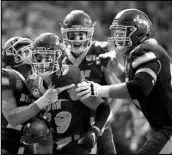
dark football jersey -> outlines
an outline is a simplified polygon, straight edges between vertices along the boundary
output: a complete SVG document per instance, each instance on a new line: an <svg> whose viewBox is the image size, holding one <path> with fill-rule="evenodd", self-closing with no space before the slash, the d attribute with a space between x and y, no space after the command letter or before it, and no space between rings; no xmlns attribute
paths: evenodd
<svg viewBox="0 0 172 155"><path fill-rule="evenodd" d="M65 89L67 89L67 86L81 82L81 77L79 68L75 66L70 65L65 74L61 76L60 75L60 79L56 73L53 73L52 78L52 85L55 85L55 88L64 88L64 91L61 92L58 97L58 101L48 106L43 110L44 114L49 120L54 131L53 133L53 137L55 141L60 138L73 135L74 134L82 134L86 132L90 126L90 111L88 107L87 107L81 102L79 100L73 101L68 93ZM29 85L29 89L33 91L31 92L35 98L39 98L46 90L47 89L41 77L37 77L36 79L31 81Z"/></svg>
<svg viewBox="0 0 172 155"><path fill-rule="evenodd" d="M9 89L13 90L13 93L16 100L17 107L24 106L30 104L32 101L29 94L28 88L27 88L25 79L20 73L15 70L11 69L8 69L2 68L2 90ZM2 126L6 126L7 125L7 121L6 123L4 116L3 119L4 117L3 121L4 120L2 123Z"/></svg>
<svg viewBox="0 0 172 155"><path fill-rule="evenodd" d="M151 85L155 85L154 86L152 90L149 94L148 96L140 97L136 98L138 99L133 102L138 106L140 106L140 109L143 113L153 128L157 129L163 126L171 126L172 124L172 91L171 82L170 63L170 59L166 51L153 39L149 39L141 44L132 51L130 55L126 58L125 66L126 74L126 80L129 81L133 79L138 69L143 69L147 63L156 62L154 61L160 62L160 71L158 75L155 84L153 80Z"/></svg>
<svg viewBox="0 0 172 155"><path fill-rule="evenodd" d="M99 54L102 54L108 52L108 42L104 42L94 41L89 49L86 53L82 53L80 57L79 55L79 58L75 58L71 53L70 51L67 51L68 59L67 63L76 65L77 66L80 68L82 76L83 79L87 79L88 80L93 81L102 85L104 85L106 84L103 72L101 70L101 66L96 65L96 59Z"/></svg>
<svg viewBox="0 0 172 155"><path fill-rule="evenodd" d="M79 67L81 71L82 79L87 79L85 80L93 81L102 85L106 85L105 77L104 74L101 69L101 66L96 64L96 59L100 54L107 53L109 51L108 46L108 42L104 42L94 41L93 42L91 45L91 46L88 51L83 53L77 58L74 57L71 53L71 51L67 51L68 58L67 63L69 64L73 64ZM95 110L92 110L91 115L94 116L95 116ZM91 120L93 123L94 119L95 118L90 118L93 120ZM106 100L105 98L104 100Z"/></svg>
<svg viewBox="0 0 172 155"><path fill-rule="evenodd" d="M17 107L25 106L30 104L32 101L29 94L28 87L27 89L25 78L18 72L12 69L8 69L2 68L2 75L1 73L2 79L2 83L1 85L2 91L8 89L13 90L13 93L16 100ZM11 126L5 118L2 112L1 115L1 127L2 145L2 149L8 150L9 152L13 154L17 154L18 150L21 145L20 143L21 131L22 125L19 125L15 127Z"/></svg>

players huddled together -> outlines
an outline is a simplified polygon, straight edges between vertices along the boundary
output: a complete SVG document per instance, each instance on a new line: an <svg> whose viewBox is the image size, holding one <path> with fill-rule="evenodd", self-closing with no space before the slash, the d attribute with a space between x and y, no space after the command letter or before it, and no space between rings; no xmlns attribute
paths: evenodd
<svg viewBox="0 0 172 155"><path fill-rule="evenodd" d="M149 123L154 132L150 138L137 153L140 154L172 154L172 73L170 70L170 57L162 46L160 46L152 34L152 24L148 16L140 10L136 9L126 9L119 12L115 17L110 26L111 36L109 36L107 41L93 41L94 30L96 23L93 22L88 14L81 10L73 10L66 16L61 24L61 30L62 38L54 33L48 32L43 33L36 37L33 41L28 38L17 36L11 38L3 45L2 56L2 60L5 66L1 69L2 87L1 144L2 154L104 154L117 154L111 129L112 107L119 108L123 99L130 99L135 106L142 112ZM117 54L120 54L124 59L124 66L118 62Z"/></svg>

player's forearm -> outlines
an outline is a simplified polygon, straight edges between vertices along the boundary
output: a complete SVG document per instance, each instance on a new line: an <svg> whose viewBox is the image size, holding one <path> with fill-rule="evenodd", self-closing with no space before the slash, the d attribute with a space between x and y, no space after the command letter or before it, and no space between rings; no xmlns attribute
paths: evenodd
<svg viewBox="0 0 172 155"><path fill-rule="evenodd" d="M118 84L120 83L120 78L115 75L114 72L110 72L110 75L108 71L109 70L104 70L106 83L109 85ZM112 100L112 98L108 98L108 102L111 109L114 114L120 107L122 103L122 99L113 98ZM125 79L125 75L123 74L119 77L123 77L121 76L124 75L123 79L124 77Z"/></svg>
<svg viewBox="0 0 172 155"><path fill-rule="evenodd" d="M118 64L118 68L114 68L113 70L113 68L110 70L108 71L110 71L115 74L115 75L121 82L125 82L125 71L124 67L120 64ZM106 68L106 70L107 70L107 69Z"/></svg>
<svg viewBox="0 0 172 155"><path fill-rule="evenodd" d="M40 111L39 106L38 108L37 104L33 103L28 106L26 106L18 107L12 110L8 116L9 123L13 125L14 126L16 126L23 123L27 121L38 114Z"/></svg>
<svg viewBox="0 0 172 155"><path fill-rule="evenodd" d="M115 71L114 72L118 78L121 82L125 82L125 71L124 67L120 64L119 63L118 69Z"/></svg>
<svg viewBox="0 0 172 155"><path fill-rule="evenodd" d="M106 86L101 86L101 89L99 90L98 97L103 97L110 98L108 97L112 98L125 99L131 99L130 95L127 88L126 83L123 83L114 85Z"/></svg>

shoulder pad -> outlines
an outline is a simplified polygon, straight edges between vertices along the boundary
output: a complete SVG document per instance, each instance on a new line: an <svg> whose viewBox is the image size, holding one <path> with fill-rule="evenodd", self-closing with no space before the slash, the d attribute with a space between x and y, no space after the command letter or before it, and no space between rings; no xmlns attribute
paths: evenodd
<svg viewBox="0 0 172 155"><path fill-rule="evenodd" d="M2 79L2 89L11 89L12 87L12 81L14 81L13 84L16 80L14 75L13 77L12 71L10 69L2 68L2 75L1 73Z"/></svg>
<svg viewBox="0 0 172 155"><path fill-rule="evenodd" d="M155 39L151 38L152 39L149 39L143 42L144 43L146 43L152 45L157 45L158 43Z"/></svg>
<svg viewBox="0 0 172 155"><path fill-rule="evenodd" d="M150 61L157 59L156 55L151 51L143 53L141 53L143 54L133 58L132 65L133 68L136 68L142 64L143 64Z"/></svg>

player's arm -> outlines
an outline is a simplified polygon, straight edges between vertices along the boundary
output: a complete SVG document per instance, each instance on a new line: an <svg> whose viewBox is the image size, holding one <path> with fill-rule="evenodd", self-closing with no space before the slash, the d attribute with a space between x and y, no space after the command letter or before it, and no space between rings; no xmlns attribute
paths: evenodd
<svg viewBox="0 0 172 155"><path fill-rule="evenodd" d="M41 110L47 106L47 105L52 103L52 100L55 100L56 96L58 96L56 92L53 92L53 89L49 88L42 97L37 100L31 104L27 106L25 106L17 107L17 102L15 98L13 93L14 93L12 89L6 89L2 90L2 111L4 115L7 120L12 126L16 126L25 122L31 118L37 115L40 111Z"/></svg>
<svg viewBox="0 0 172 155"><path fill-rule="evenodd" d="M7 120L12 126L16 126L22 123L23 123L28 120L34 116L40 111L37 105L36 104L32 104L28 106L18 107L17 106L17 102L14 96L14 94L13 90L9 89L5 90L2 90L2 112Z"/></svg>
<svg viewBox="0 0 172 155"><path fill-rule="evenodd" d="M123 99L136 99L143 96L148 96L152 90L157 79L157 76L161 68L161 65L159 61L157 60L156 60L149 62L145 63L139 67L137 69L135 73L134 79L130 81L124 83L108 86L100 86L99 84L93 83L90 85L91 87L87 89L86 86L82 87L82 84L78 84L79 88L76 89L76 92L80 92L77 94L79 97L83 96L83 98L86 98L90 96L90 93L95 96L102 97L118 98ZM84 90L86 91L81 91Z"/></svg>
<svg viewBox="0 0 172 155"><path fill-rule="evenodd" d="M112 51L102 54L100 54L97 58L97 64L101 64L103 67L104 68L107 70L106 72L108 71L115 74L121 82L125 82L125 76L124 67L119 63L117 58L116 55L116 51L112 50Z"/></svg>
<svg viewBox="0 0 172 155"><path fill-rule="evenodd" d="M103 67L102 68L103 73L104 71L105 80L107 84L108 85L119 84L120 82L118 78L117 77L114 72L112 72L107 69ZM121 107L122 101L123 100L119 99L113 98L109 103L109 105L113 113L114 112L116 111Z"/></svg>

